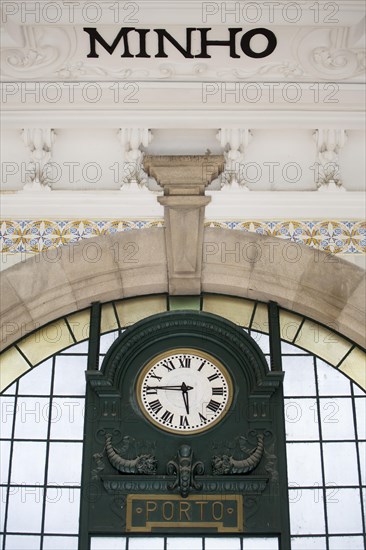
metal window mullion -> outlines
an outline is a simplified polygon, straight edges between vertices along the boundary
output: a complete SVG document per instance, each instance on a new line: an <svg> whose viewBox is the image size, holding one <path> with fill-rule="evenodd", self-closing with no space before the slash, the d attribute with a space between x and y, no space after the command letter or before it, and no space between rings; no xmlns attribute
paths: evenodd
<svg viewBox="0 0 366 550"><path fill-rule="evenodd" d="M317 410L318 416L319 440L320 450L321 468L322 476L322 488L324 513L325 527L326 550L329 550L329 531L328 526L327 505L327 501L325 479L325 467L324 463L323 442L322 428L321 419L320 402L319 389L317 372L317 357L313 356L314 369L315 373L316 399Z"/></svg>
<svg viewBox="0 0 366 550"><path fill-rule="evenodd" d="M362 475L361 470L360 451L359 446L358 427L357 422L356 403L355 399L357 399L354 394L353 385L350 380L351 388L352 403L353 423L354 421L355 439L356 453L358 474L359 486L360 497L361 511L361 516L363 532L364 545L366 549L366 521L365 514L366 512L363 500L362 485ZM361 399L365 399L362 396Z"/></svg>
<svg viewBox="0 0 366 550"><path fill-rule="evenodd" d="M283 450L283 460L278 460L278 467L280 475L280 483L279 488L280 494L280 498L284 504L281 511L281 523L280 544L282 548L286 548L290 550L291 546L290 518L289 515L289 497L287 467L286 440L286 432L284 408L284 400L283 383L277 390L279 401L279 410L277 415L278 429L277 437L278 443L278 451ZM270 352L271 370L275 372L282 372L282 364L281 345L280 330L279 309L278 304L274 302L268 303L269 336Z"/></svg>
<svg viewBox="0 0 366 550"><path fill-rule="evenodd" d="M12 463L14 447L15 427L17 412L18 393L19 385L19 379L16 382L16 389L14 399L14 410L12 428L10 444L9 459L9 465L8 478L5 507L4 522L3 532L4 530L2 549L5 550L6 546L7 522L8 518L9 496L10 483L11 479L12 467Z"/></svg>
<svg viewBox="0 0 366 550"><path fill-rule="evenodd" d="M87 370L99 370L99 361L100 339L101 315L101 306L100 302L93 302L91 306L90 315L90 327L89 340L88 353Z"/></svg>
<svg viewBox="0 0 366 550"><path fill-rule="evenodd" d="M43 550L44 532L46 505L47 484L48 476L49 453L50 443L51 422L52 414L53 391L54 389L55 367L55 356L53 356L52 360L51 383L51 387L49 399L49 414L47 432L46 448L45 463L45 468L43 490L44 494L43 495L42 514L41 531L40 550Z"/></svg>

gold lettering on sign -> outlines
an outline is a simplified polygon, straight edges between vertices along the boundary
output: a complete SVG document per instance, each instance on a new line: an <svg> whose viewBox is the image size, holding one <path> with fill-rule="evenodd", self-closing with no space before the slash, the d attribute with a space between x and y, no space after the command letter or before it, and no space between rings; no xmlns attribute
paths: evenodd
<svg viewBox="0 0 366 550"><path fill-rule="evenodd" d="M157 509L157 503L153 501L147 501L146 504L146 522L150 521L149 520L149 513L155 512Z"/></svg>
<svg viewBox="0 0 366 550"><path fill-rule="evenodd" d="M170 521L173 519L174 515L174 506L172 502L164 502L162 507L162 511L163 519L166 521ZM168 506L170 509L169 513L168 515L167 510Z"/></svg>
<svg viewBox="0 0 366 550"><path fill-rule="evenodd" d="M179 502L179 520L182 521L182 517L183 513L185 515L185 519L189 521L191 520L191 516L189 514L188 516L188 511L191 511L191 506L189 502L184 501L182 502L183 501Z"/></svg>
<svg viewBox="0 0 366 550"><path fill-rule="evenodd" d="M126 532L151 532L165 530L176 532L188 531L193 532L198 529L220 532L244 532L243 507L243 495L191 495L183 499L180 495L132 494L127 496L126 517Z"/></svg>
<svg viewBox="0 0 366 550"><path fill-rule="evenodd" d="M195 504L199 507L200 511L200 520L203 521L203 507L207 505L207 501L196 501Z"/></svg>

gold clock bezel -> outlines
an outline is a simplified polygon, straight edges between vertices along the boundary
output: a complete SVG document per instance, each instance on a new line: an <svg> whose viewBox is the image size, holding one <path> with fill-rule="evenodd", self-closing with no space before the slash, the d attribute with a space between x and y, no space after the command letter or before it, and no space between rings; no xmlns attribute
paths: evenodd
<svg viewBox="0 0 366 550"><path fill-rule="evenodd" d="M193 348L172 348L171 350L167 350L155 356L144 366L137 379L136 386L136 398L140 410L146 419L152 424L162 430L172 434L185 436L198 434L209 430L215 426L225 418L231 406L233 399L233 383L230 375L226 367L218 359L206 352ZM198 356L211 362L219 369L224 377L228 387L228 397L227 402L220 414L220 416L206 426L188 431L179 430L162 425L152 417L144 406L141 395L141 390L144 378L146 374L151 368L155 364L165 358L177 354L189 354Z"/></svg>

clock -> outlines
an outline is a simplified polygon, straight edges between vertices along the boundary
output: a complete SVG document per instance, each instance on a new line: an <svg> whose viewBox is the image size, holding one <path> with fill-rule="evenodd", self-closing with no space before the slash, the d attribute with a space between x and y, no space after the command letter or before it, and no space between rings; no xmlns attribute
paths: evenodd
<svg viewBox="0 0 366 550"><path fill-rule="evenodd" d="M139 407L146 419L157 427L170 433L189 434L199 433L208 430L222 420L229 410L233 397L233 386L231 378L226 368L214 357L209 354L193 348L185 349L178 348L165 352L156 356L147 363L138 377L136 387L136 396Z"/></svg>

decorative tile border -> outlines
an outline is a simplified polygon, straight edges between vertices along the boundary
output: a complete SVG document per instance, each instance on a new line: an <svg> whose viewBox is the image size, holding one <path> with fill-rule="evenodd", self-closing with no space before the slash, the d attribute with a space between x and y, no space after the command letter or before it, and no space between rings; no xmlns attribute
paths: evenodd
<svg viewBox="0 0 366 550"><path fill-rule="evenodd" d="M273 221L250 221L242 222L238 221L222 222L218 222L212 221L205 224L211 227L217 227L257 233L286 239L335 254L366 254L366 222L362 221L309 220L301 220L291 221L275 220Z"/></svg>
<svg viewBox="0 0 366 550"><path fill-rule="evenodd" d="M161 218L154 220L4 220L0 222L0 253L37 253L47 249L79 241L81 239L135 229L144 229L154 227L163 227L164 222ZM366 254L366 221L306 220L289 221L277 220L273 221L208 221L204 224L208 227L216 227L258 233L286 239L335 254Z"/></svg>

